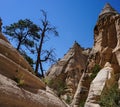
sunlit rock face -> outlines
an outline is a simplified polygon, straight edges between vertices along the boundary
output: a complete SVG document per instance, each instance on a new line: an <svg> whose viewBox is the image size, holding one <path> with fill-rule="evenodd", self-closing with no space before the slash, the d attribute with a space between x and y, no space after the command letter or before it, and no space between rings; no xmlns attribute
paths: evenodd
<svg viewBox="0 0 120 107"><path fill-rule="evenodd" d="M16 82L0 74L0 85L1 83L0 88L0 107L66 107L64 103L57 97L55 95L48 92L39 88L36 92L31 92L23 88L18 87Z"/></svg>
<svg viewBox="0 0 120 107"><path fill-rule="evenodd" d="M88 67L88 72L90 72L94 65L95 64L96 64L100 65L102 69L99 72L93 81L91 82L89 92L85 105L85 107L100 107L99 102L101 94L105 91L106 87L109 91L110 86L111 88L113 84L118 83L118 87L119 89L120 68L120 30L120 14L111 7L110 4L106 4L99 16L98 20L94 29L94 45L92 49Z"/></svg>
<svg viewBox="0 0 120 107"><path fill-rule="evenodd" d="M119 77L118 83L118 87L120 90L120 79Z"/></svg>
<svg viewBox="0 0 120 107"><path fill-rule="evenodd" d="M95 56L95 63L97 63L103 67L106 62L110 62L116 73L119 72L120 72L120 66L119 68L120 63L119 58L120 60L119 56L120 57L119 51L120 43L119 45L120 39L120 14L116 11L108 4L106 4L106 5L101 13L99 17L96 25L94 29L94 44L93 51L95 52L93 52Z"/></svg>
<svg viewBox="0 0 120 107"><path fill-rule="evenodd" d="M1 33L0 35L0 107L66 107L66 105L57 97L55 95L52 91L50 93L50 90L46 89L46 85L38 78L34 75L32 74L34 73L31 67L28 63L19 53L16 49L14 49L4 36Z"/></svg>
<svg viewBox="0 0 120 107"><path fill-rule="evenodd" d="M22 77L27 85L30 87L37 88L42 88L43 86L43 90L45 86L42 82L38 82L41 81L33 75L31 74L34 73L33 69L31 67L28 63L19 53L16 49L11 46L11 45L3 35L1 33L0 38L0 74L4 75L12 79L16 78L20 78ZM36 84L33 83L36 82ZM33 78L30 77L32 76ZM37 81L38 80L40 81Z"/></svg>
<svg viewBox="0 0 120 107"><path fill-rule="evenodd" d="M69 49L69 50L65 56L55 64L48 70L46 78L51 79L57 82L57 80L59 80L65 83L66 87L65 92L66 92L65 94L69 93L70 97L74 97L72 96L74 95L78 85L78 83L81 77L86 65L86 61L89 53L89 49L87 50L85 50L82 48L80 46L77 42L75 42L72 48ZM53 87L51 88L55 89L56 85Z"/></svg>
<svg viewBox="0 0 120 107"><path fill-rule="evenodd" d="M105 68L101 69L95 78L91 83L88 96L86 102L85 107L100 107L100 105L95 102L99 101L99 99L101 95L101 94L105 88L109 88L108 89L114 84L115 80L115 78L113 68L112 68L110 63L108 62L107 62L104 67Z"/></svg>
<svg viewBox="0 0 120 107"><path fill-rule="evenodd" d="M107 87L108 91L110 87L111 88L113 84L117 83L119 88L120 86L120 57L120 15L116 10L112 8L110 4L107 3L99 15L98 20L94 28L94 44L92 49L85 50L85 52L76 42L74 45L68 52L65 56L50 68L47 73L47 78L53 80L57 84L59 84L59 80L66 84L65 93L64 92L60 98L65 99L67 95L70 95L71 102L69 102L71 106L72 107L79 107L79 106L83 107L83 102L84 104L85 102L84 107L100 107L100 104L98 103L101 95ZM58 85L54 85L52 88L55 90ZM96 71L97 72L99 73L97 75Z"/></svg>
<svg viewBox="0 0 120 107"><path fill-rule="evenodd" d="M83 49L76 41L74 44L64 56L63 58L58 60L48 71L46 74L46 78L44 79L45 83L32 74L34 73L32 69L28 63L10 44L4 36L0 33L0 107L58 107L66 107L66 104L61 101L59 97L68 103L70 107L100 107L100 103L99 103L101 95L107 90L109 93L109 89L117 82L117 89L120 89L120 14L108 4L106 4L102 11L99 15L98 20L95 26L94 31L94 45L92 49ZM52 89L50 89L47 85L48 84ZM16 81L17 78L21 81Z"/></svg>

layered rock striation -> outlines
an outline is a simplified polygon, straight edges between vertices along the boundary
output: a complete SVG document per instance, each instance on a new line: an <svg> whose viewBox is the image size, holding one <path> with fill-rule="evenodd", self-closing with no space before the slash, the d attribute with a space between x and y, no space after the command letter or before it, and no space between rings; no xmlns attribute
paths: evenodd
<svg viewBox="0 0 120 107"><path fill-rule="evenodd" d="M46 74L46 78L44 79L45 83L44 83L33 74L34 73L32 69L28 63L10 44L4 36L0 33L0 107L28 107L26 106L33 107L73 107L95 107L108 106L112 106L119 107L120 105L120 65L120 15L115 9L111 7L111 5L107 3L104 7L99 15L98 20L94 28L94 46L90 49L83 49L76 41L74 44L64 56L63 58L58 61L53 65L51 67ZM110 98L111 105L105 105ZM107 96L109 92L115 96L111 95ZM63 101L59 100L62 99Z"/></svg>
<svg viewBox="0 0 120 107"><path fill-rule="evenodd" d="M87 100L86 101L85 107L100 107L99 101L101 96L101 94L105 92L105 89L109 90L109 88L119 80L120 76L120 69L119 58L120 52L119 47L120 47L119 43L120 35L120 15L116 10L112 8L110 4L106 4L99 16L97 23L94 29L94 45L91 52L91 55L88 67L91 69L87 71L90 72L90 71L93 66L90 65L98 64L103 69L99 71L99 72L95 78L91 83ZM120 104L116 105L117 106ZM119 84L118 85L119 87Z"/></svg>
<svg viewBox="0 0 120 107"><path fill-rule="evenodd" d="M74 95L78 85L80 78L81 77L86 65L86 61L88 56L89 50L89 49L86 51L82 48L80 46L76 41L71 49L70 47L70 49L64 57L51 67L48 71L46 78L49 78L47 79L52 80L56 82L57 84L53 86L52 84L51 87L51 88L56 89L56 86L57 88L59 84L60 85L59 81L62 81L65 86L64 93L62 94L64 97L68 95L72 99Z"/></svg>
<svg viewBox="0 0 120 107"><path fill-rule="evenodd" d="M66 107L66 105L53 93L50 90L46 89L46 85L38 78L34 75L32 74L34 73L32 69L26 60L21 56L17 50L13 48L4 36L0 33L0 107Z"/></svg>

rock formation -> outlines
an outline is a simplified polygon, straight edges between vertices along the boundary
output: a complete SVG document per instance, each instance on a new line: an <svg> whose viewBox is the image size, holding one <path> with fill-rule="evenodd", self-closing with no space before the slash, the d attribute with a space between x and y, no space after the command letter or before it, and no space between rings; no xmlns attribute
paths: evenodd
<svg viewBox="0 0 120 107"><path fill-rule="evenodd" d="M101 94L105 87L108 88L109 88L114 84L115 80L115 78L113 68L112 68L110 63L108 62L107 62L104 67L105 68L101 69L95 78L91 83L91 84L88 96L86 102L85 107L95 107L93 106L97 107L101 107L100 106L99 104L96 104L97 99L99 98Z"/></svg>
<svg viewBox="0 0 120 107"><path fill-rule="evenodd" d="M77 88L77 86L79 82L80 77L81 77L86 65L86 62L88 55L87 51L86 51L80 47L80 46L76 41L71 49L70 47L70 49L64 57L55 64L48 70L47 77L46 77L47 79L55 81L57 84L53 86L53 83L51 87L51 88L56 89L56 86L57 88L59 84L60 85L59 81L63 81L62 85L63 84L65 84L65 88L63 93L61 95L62 98L63 96L66 101L69 96L71 100L72 99L74 95Z"/></svg>
<svg viewBox="0 0 120 107"><path fill-rule="evenodd" d="M117 61L118 59L115 53L116 53L117 49L119 46L119 30L120 30L118 26L120 25L118 23L120 19L120 15L108 4L107 4L102 11L99 16L99 18L96 25L94 29L94 45L93 50L96 54L96 56L95 63L99 63L103 67L106 62L110 62L114 68L116 72L118 71L119 73L119 66L117 66L119 61Z"/></svg>
<svg viewBox="0 0 120 107"><path fill-rule="evenodd" d="M95 26L94 31L94 46L90 49L83 49L76 41L74 44L64 56L63 58L58 61L53 65L51 67L46 74L46 78L44 79L45 83L44 83L34 75L34 73L32 69L25 59L13 48L4 36L0 32L0 107L40 107L101 107L101 105L107 107L120 107L120 14L107 3L99 15L98 20ZM59 100L62 99L63 101Z"/></svg>
<svg viewBox="0 0 120 107"><path fill-rule="evenodd" d="M47 92L46 87L46 85L38 78L34 75L33 76L33 71L32 69L26 60L21 56L17 50L13 48L4 36L0 33L0 107L66 107L66 106L59 98L54 95L56 94L51 93L49 89Z"/></svg>
<svg viewBox="0 0 120 107"><path fill-rule="evenodd" d="M94 45L92 49L91 53L93 57L91 58L93 61L93 62L90 62L90 66L94 61L95 64L98 64L104 69L100 70L100 71L95 78L91 83L90 89L86 103L85 107L100 107L100 105L98 103L99 99L101 95L101 93L103 93L105 88L109 88L110 87L118 81L120 77L120 69L119 58L120 52L119 47L120 47L119 43L120 35L119 37L120 33L120 14L111 7L110 4L106 4L99 16L97 23L94 29ZM107 68L106 67L106 62L109 66L109 69ZM113 78L115 79L114 81L111 81L111 79L113 80ZM97 88L99 86L99 91ZM105 77L106 79L107 80L103 79ZM107 73L109 74L105 74L105 73L109 72ZM103 84L104 85L99 85L101 84ZM104 66L105 64L105 68ZM111 72L113 73L110 73ZM106 75L106 77L105 76Z"/></svg>
<svg viewBox="0 0 120 107"><path fill-rule="evenodd" d="M107 90L111 89L112 85L117 83L118 84L117 88L119 88L120 86L120 14L114 9L113 9L109 3L107 3L99 15L98 20L95 26L94 31L94 45L92 49L86 54L83 52L85 50L78 51L80 47L73 47L64 57L64 58L59 61L49 69L47 76L51 79L56 80L60 77L60 80L65 82L67 86L67 90L65 90L65 96L69 89L72 93L70 105L73 107L100 107L100 99L103 93ZM72 52L77 53L73 56ZM115 106L120 105L117 100L117 105ZM76 72L79 71L77 75ZM76 82L76 78L77 76L77 80ZM72 87L71 89L68 87Z"/></svg>

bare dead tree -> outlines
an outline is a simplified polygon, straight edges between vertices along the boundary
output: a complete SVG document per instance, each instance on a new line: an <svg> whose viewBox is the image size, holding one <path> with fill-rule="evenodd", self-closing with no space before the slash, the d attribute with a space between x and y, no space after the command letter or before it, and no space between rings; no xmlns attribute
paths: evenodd
<svg viewBox="0 0 120 107"><path fill-rule="evenodd" d="M54 61L54 54L53 56L54 50L53 49L47 50L43 50L43 45L45 42L45 38L51 36L48 34L52 33L56 36L58 36L58 31L57 33L56 27L52 26L49 21L48 21L46 12L42 10L41 13L42 11L43 19L41 19L41 24L42 24L40 28L40 39L39 43L36 47L37 51L37 57L35 69L35 73L38 74L39 66L40 68L42 77L44 77L44 71L42 63L48 61ZM44 54L44 58L43 56Z"/></svg>

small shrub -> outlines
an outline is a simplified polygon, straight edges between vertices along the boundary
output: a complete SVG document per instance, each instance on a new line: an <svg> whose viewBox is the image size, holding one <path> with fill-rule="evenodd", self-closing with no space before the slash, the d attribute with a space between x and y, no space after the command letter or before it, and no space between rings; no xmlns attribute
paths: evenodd
<svg viewBox="0 0 120 107"><path fill-rule="evenodd" d="M18 86L23 86L24 84L24 80L23 79L24 75L22 74L17 74L17 76L15 76L13 80L17 83Z"/></svg>
<svg viewBox="0 0 120 107"><path fill-rule="evenodd" d="M24 80L21 79L17 77L14 78L15 83L16 81L18 86L23 86L24 84Z"/></svg>
<svg viewBox="0 0 120 107"><path fill-rule="evenodd" d="M118 90L118 87L117 82L116 84L109 89L110 90L105 90L102 94L100 98L100 102L98 103L102 106L100 107L120 107L120 90Z"/></svg>
<svg viewBox="0 0 120 107"><path fill-rule="evenodd" d="M57 92L57 94L59 97L64 94L65 88L66 90L66 85L64 81L60 80L56 80L58 81L55 83L57 83L55 89Z"/></svg>
<svg viewBox="0 0 120 107"><path fill-rule="evenodd" d="M18 84L18 86L23 86L24 84L24 80L20 80Z"/></svg>
<svg viewBox="0 0 120 107"><path fill-rule="evenodd" d="M41 78L41 79L44 83L50 87L49 84L51 83L49 83L51 80L47 78Z"/></svg>
<svg viewBox="0 0 120 107"><path fill-rule="evenodd" d="M101 69L100 65L96 64L95 64L94 68L93 66L91 77L90 75L91 80L93 80Z"/></svg>
<svg viewBox="0 0 120 107"><path fill-rule="evenodd" d="M67 94L67 99L64 101L68 104L70 104L72 100L70 96L68 95Z"/></svg>
<svg viewBox="0 0 120 107"><path fill-rule="evenodd" d="M67 87L64 81L59 79L55 80L51 79L52 80L45 78L47 79L43 79L44 82L51 88L56 91L56 93L59 97L64 94L64 91L66 88Z"/></svg>
<svg viewBox="0 0 120 107"><path fill-rule="evenodd" d="M20 79L16 77L15 76L13 80L18 83L19 83Z"/></svg>
<svg viewBox="0 0 120 107"><path fill-rule="evenodd" d="M80 101L79 107L84 107L85 101Z"/></svg>

